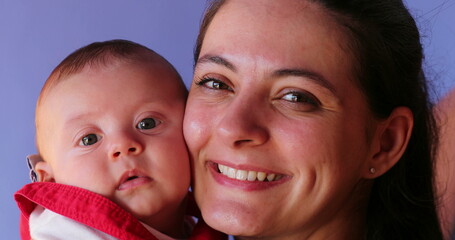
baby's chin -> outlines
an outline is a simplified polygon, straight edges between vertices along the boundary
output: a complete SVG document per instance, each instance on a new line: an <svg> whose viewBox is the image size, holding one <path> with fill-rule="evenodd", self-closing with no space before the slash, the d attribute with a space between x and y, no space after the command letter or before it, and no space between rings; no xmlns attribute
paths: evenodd
<svg viewBox="0 0 455 240"><path fill-rule="evenodd" d="M136 188L134 194L131 193L124 195L116 193L116 199L112 200L121 207L132 214L136 218L142 222L158 230L169 225L174 225L177 223L182 223L186 209L185 200L186 192L179 193L179 192L153 191L157 188L142 187L140 188Z"/></svg>
<svg viewBox="0 0 455 240"><path fill-rule="evenodd" d="M158 217L165 217L166 213L171 206L175 209L179 208L174 204L164 199L157 199L153 196L136 195L127 199L116 199L113 201L124 209L129 212L135 217L141 221L147 223L151 218Z"/></svg>
<svg viewBox="0 0 455 240"><path fill-rule="evenodd" d="M144 207L138 208L138 206L131 208L130 213L141 222L156 230L168 235L172 236L173 234L177 234L176 229L180 229L184 221L184 211L177 212L173 211L167 211L164 206L160 208L153 208L149 206L154 204L149 202L148 208ZM178 206L173 208L178 209Z"/></svg>

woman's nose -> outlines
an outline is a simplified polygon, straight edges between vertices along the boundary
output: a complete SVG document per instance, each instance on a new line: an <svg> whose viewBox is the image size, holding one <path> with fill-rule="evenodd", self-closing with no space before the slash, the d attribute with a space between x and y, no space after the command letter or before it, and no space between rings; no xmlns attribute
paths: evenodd
<svg viewBox="0 0 455 240"><path fill-rule="evenodd" d="M264 144L269 138L268 126L262 123L267 121L264 113L266 110L260 108L261 104L257 104L257 102L251 99L236 99L229 103L227 109L223 109L223 114L218 123L216 130L223 141L232 147L239 148L237 147L256 146ZM257 105L257 108L252 107Z"/></svg>
<svg viewBox="0 0 455 240"><path fill-rule="evenodd" d="M115 136L113 136L112 142L113 140L113 144L112 146L109 154L112 159L117 159L121 157L136 155L137 155L143 152L143 147L141 143L131 134L126 133L122 133Z"/></svg>

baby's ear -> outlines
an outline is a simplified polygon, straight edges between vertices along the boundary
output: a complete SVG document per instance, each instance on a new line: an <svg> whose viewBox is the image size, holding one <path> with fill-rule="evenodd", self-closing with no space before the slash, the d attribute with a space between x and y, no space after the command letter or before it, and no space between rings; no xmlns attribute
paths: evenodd
<svg viewBox="0 0 455 240"><path fill-rule="evenodd" d="M49 163L44 161L39 161L35 163L34 170L37 176L37 181L40 182L55 182L55 181L52 169Z"/></svg>
<svg viewBox="0 0 455 240"><path fill-rule="evenodd" d="M392 112L388 118L379 123L374 136L372 147L372 153L363 175L366 178L373 179L385 173L391 168L400 160L406 149L412 132L414 122L412 113L410 109L406 107L397 107Z"/></svg>

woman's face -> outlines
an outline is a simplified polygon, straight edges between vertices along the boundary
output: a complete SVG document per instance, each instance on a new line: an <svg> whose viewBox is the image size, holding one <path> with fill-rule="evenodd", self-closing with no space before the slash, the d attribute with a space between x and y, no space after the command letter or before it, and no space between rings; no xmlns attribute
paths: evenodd
<svg viewBox="0 0 455 240"><path fill-rule="evenodd" d="M342 219L349 220L363 208L358 205L363 202L358 193L365 190L363 176L368 172L367 159L371 155L369 146L371 131L375 127L361 91L354 85L352 59L346 47L347 39L338 24L320 6L302 1L283 1L261 0L257 1L229 1L216 15L207 31L201 50L189 96L184 123L184 134L193 159L195 197L206 222L214 228L233 235L242 236L283 237L317 235L320 230L337 225Z"/></svg>

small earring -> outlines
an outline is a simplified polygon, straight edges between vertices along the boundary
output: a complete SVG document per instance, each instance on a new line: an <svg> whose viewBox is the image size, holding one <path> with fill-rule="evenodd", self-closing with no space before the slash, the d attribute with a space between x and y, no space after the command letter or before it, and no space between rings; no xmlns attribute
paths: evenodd
<svg viewBox="0 0 455 240"><path fill-rule="evenodd" d="M376 171L376 169L372 167L369 169L369 170L371 174L374 174Z"/></svg>

